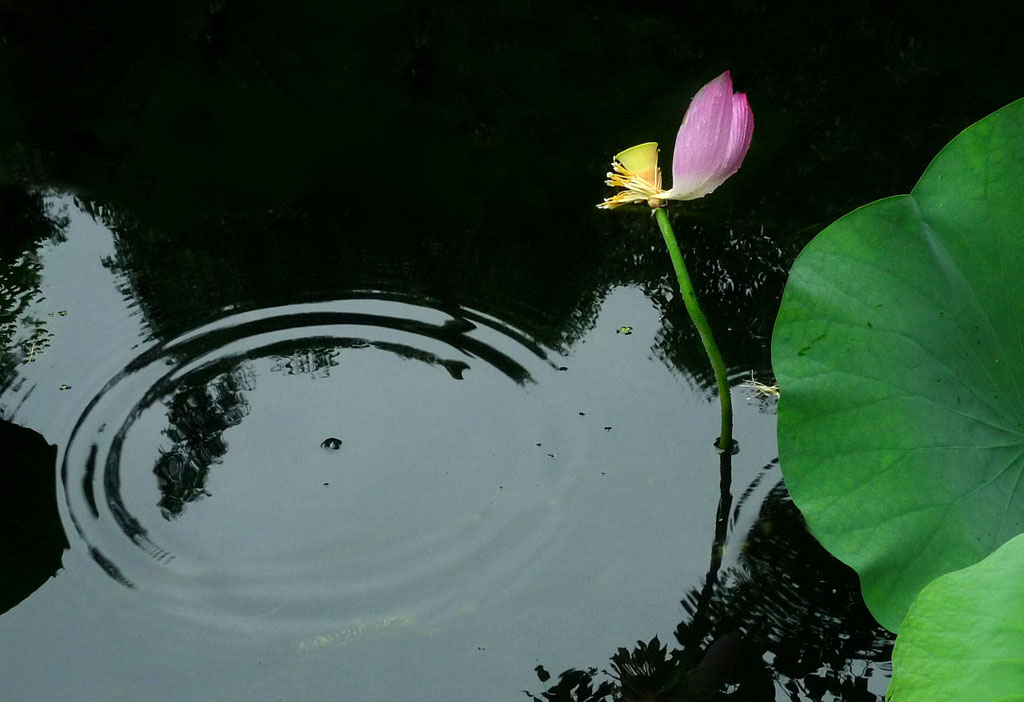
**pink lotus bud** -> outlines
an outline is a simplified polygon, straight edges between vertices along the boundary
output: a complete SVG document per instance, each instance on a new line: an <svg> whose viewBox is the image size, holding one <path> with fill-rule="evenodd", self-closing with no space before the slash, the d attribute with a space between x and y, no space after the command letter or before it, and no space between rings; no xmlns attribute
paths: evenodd
<svg viewBox="0 0 1024 702"><path fill-rule="evenodd" d="M692 100L677 135L673 157L672 172L673 180L671 189L660 197L664 199L689 200L700 198L712 192L739 169L750 145L754 126L753 115L745 94L733 92L730 72L726 71L702 88Z"/></svg>

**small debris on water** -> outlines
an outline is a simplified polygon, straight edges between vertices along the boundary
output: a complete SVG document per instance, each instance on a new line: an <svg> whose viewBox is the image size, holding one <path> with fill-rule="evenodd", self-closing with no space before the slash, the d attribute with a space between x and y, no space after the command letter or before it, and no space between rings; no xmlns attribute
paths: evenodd
<svg viewBox="0 0 1024 702"><path fill-rule="evenodd" d="M778 398L780 395L780 390L778 384L768 385L758 381L754 377L754 373L752 369L750 372L750 378L741 383L741 386L752 390L754 394L749 399L760 398Z"/></svg>
<svg viewBox="0 0 1024 702"><path fill-rule="evenodd" d="M333 450L335 451L340 449L342 445L342 440L334 437L329 437L324 440L321 444L321 448L328 450Z"/></svg>
<svg viewBox="0 0 1024 702"><path fill-rule="evenodd" d="M604 426L603 428L605 432L610 432L612 428L611 426Z"/></svg>
<svg viewBox="0 0 1024 702"><path fill-rule="evenodd" d="M62 391L70 390L72 386L68 384L61 384L58 389Z"/></svg>
<svg viewBox="0 0 1024 702"><path fill-rule="evenodd" d="M628 335L632 334L633 328L630 326L622 326L616 330L616 334Z"/></svg>

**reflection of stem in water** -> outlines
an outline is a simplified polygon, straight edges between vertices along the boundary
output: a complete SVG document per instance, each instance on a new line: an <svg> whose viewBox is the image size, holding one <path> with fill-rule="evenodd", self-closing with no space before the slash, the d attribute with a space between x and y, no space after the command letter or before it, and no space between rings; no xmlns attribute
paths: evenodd
<svg viewBox="0 0 1024 702"><path fill-rule="evenodd" d="M690 317L698 331L715 374L721 407L721 431L718 443L720 449L727 452L731 449L733 424L731 398L726 368L723 360L712 334L711 328L698 303L686 266L664 207L656 208L656 217L671 258L684 302Z"/></svg>
<svg viewBox="0 0 1024 702"><path fill-rule="evenodd" d="M711 632L715 622L708 616L709 605L717 583L727 541L729 520L733 500L731 492L732 470L732 451L720 451L720 495L716 515L715 530L710 554L709 567L704 584L696 602L692 620L686 631L686 640L679 640L684 647L699 646L704 638Z"/></svg>

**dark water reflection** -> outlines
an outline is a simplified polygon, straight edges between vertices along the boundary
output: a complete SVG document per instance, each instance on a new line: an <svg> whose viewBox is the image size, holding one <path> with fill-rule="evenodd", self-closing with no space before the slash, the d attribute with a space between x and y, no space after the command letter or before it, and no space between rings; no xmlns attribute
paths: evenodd
<svg viewBox="0 0 1024 702"><path fill-rule="evenodd" d="M57 512L54 465L56 460L56 448L35 432L0 419L0 446L4 452L3 469L0 473L0 558L6 573L0 580L0 614L9 610L37 589L60 568L62 555L68 544Z"/></svg>
<svg viewBox="0 0 1024 702"><path fill-rule="evenodd" d="M751 100L758 126L744 169L711 198L672 211L676 232L735 381L751 371L770 382L768 342L785 275L799 247L832 218L870 199L909 190L931 155L962 128L1024 92L1013 54L1021 8L1004 2L947 14L928 3L820 4L607 2L572 5L275 2L256 0L79 3L14 1L0 10L0 417L33 430L38 451L0 444L4 526L2 586L0 689L13 699L196 699L509 699L526 687L545 700L679 698L686 692L730 699L872 700L884 692L889 642L860 605L855 580L811 540L778 483L771 410L737 397L739 453L725 481L711 447L716 421L710 370L677 297L657 231L646 212L596 212L609 156L625 146L655 138L668 145L693 90L727 67ZM56 445L63 480L51 489L47 443ZM51 656L67 666L57 678L44 671Z"/></svg>
<svg viewBox="0 0 1024 702"><path fill-rule="evenodd" d="M860 599L855 577L842 565L824 556L806 530L781 481L766 495L756 521L740 542L741 553L736 564L721 572L718 567L725 541L716 536L711 568L703 587L689 591L682 603L688 617L677 626L672 641L638 641L632 649L618 648L608 670L567 670L555 682L543 665L537 669L539 679L551 686L532 697L539 702L631 700L812 700L835 699L866 702L876 700L885 686L893 637L875 622ZM724 517L731 517L729 493L723 493ZM732 470L723 464L723 477Z"/></svg>

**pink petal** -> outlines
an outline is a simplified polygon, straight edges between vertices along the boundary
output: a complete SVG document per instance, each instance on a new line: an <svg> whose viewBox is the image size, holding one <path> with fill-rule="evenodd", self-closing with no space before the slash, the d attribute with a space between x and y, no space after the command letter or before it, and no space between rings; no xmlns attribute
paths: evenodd
<svg viewBox="0 0 1024 702"><path fill-rule="evenodd" d="M695 96L685 114L677 136L673 158L673 185L665 198L686 200L699 198L713 191L738 170L750 145L754 125L752 112L745 94L733 94L730 71L726 71L703 87Z"/></svg>

